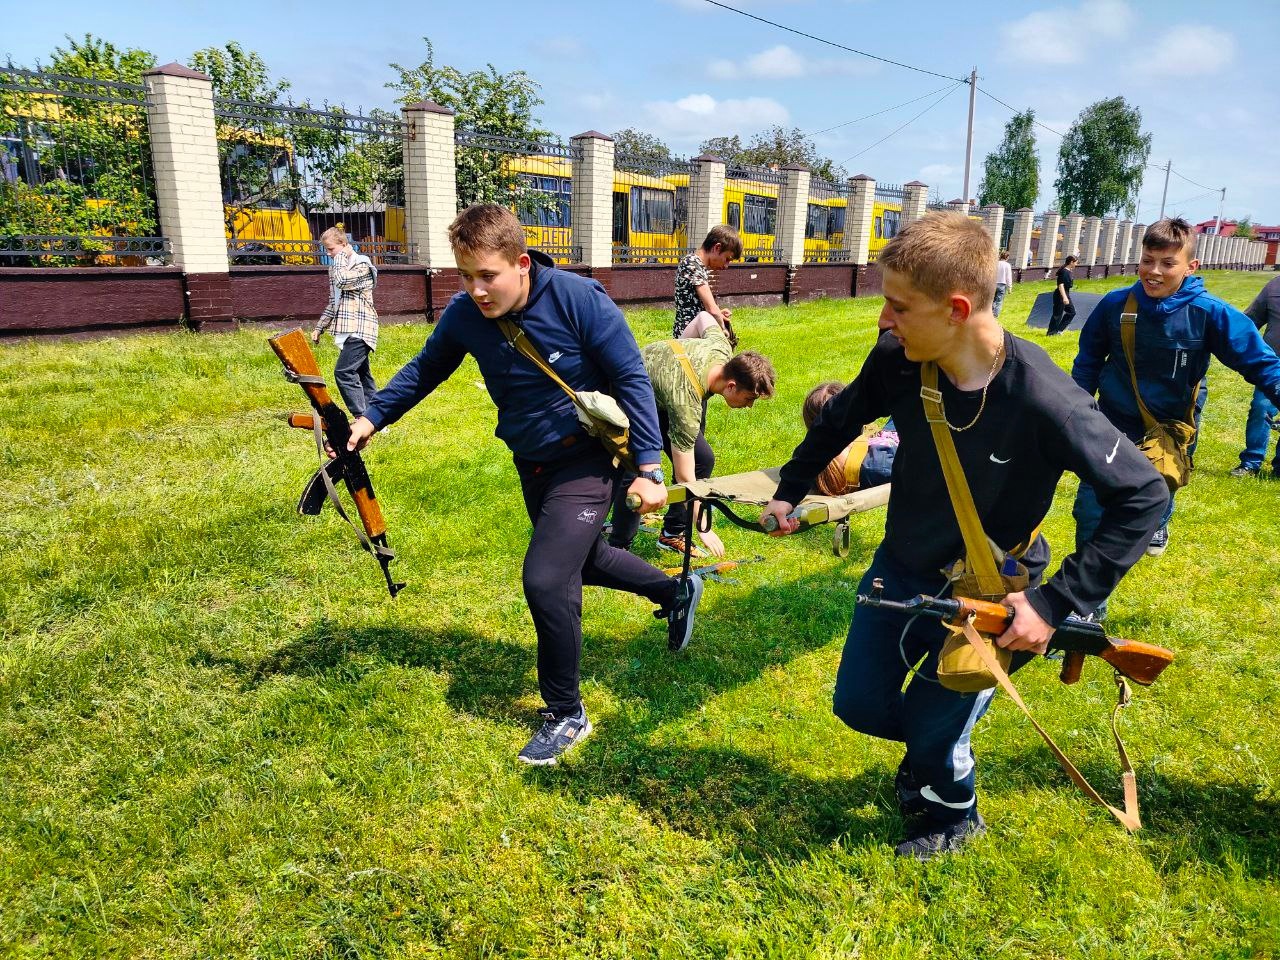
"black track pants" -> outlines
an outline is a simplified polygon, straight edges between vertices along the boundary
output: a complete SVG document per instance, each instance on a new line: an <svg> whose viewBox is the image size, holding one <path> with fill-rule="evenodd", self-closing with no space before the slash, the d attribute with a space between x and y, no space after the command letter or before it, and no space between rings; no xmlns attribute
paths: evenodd
<svg viewBox="0 0 1280 960"><path fill-rule="evenodd" d="M584 584L632 592L666 608L675 601L676 579L628 552L606 544L600 535L619 474L602 451L590 450L571 459L550 464L537 464L517 457L515 461L528 514L535 528L523 564L523 587L537 633L539 686L546 705L558 714L575 711L581 701L579 691L582 632L582 588Z"/></svg>

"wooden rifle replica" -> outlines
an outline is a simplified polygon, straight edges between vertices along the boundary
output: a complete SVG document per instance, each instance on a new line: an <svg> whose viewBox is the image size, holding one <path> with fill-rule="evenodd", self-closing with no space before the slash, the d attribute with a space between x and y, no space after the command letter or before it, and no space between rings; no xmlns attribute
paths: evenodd
<svg viewBox="0 0 1280 960"><path fill-rule="evenodd" d="M298 512L303 515L319 515L326 499L332 502L338 513L355 531L363 547L377 559L393 599L406 584L393 580L389 567L396 554L388 547L385 523L361 454L347 449L351 431L348 417L330 396L307 338L300 328L270 339L269 344L283 364L285 377L301 386L311 403L315 414L290 414L287 419L290 427L312 430L322 464L306 486L298 503ZM335 484L339 481L345 483L361 522L361 528L352 523L342 505ZM333 452L334 458L329 460L326 447Z"/></svg>
<svg viewBox="0 0 1280 960"><path fill-rule="evenodd" d="M1111 728L1120 763L1123 798L1123 810L1106 801L1038 723L992 653L983 646L980 635L996 637L1005 631L1013 619L1013 611L1004 605L963 597L942 599L919 595L903 603L882 599L883 582L876 577L871 594L857 594L857 605L880 607L910 616L925 615L942 621L954 632L963 632L999 684L1030 721L1070 778L1091 800L1107 809L1127 830L1134 831L1141 827L1135 772L1115 724L1120 711L1131 703L1126 678L1148 687L1174 659L1173 652L1155 645L1109 637L1099 624L1070 617L1057 627L1049 642L1049 649L1065 653L1060 679L1069 685L1078 681L1085 656L1097 656L1112 665L1119 698L1111 716Z"/></svg>
<svg viewBox="0 0 1280 960"><path fill-rule="evenodd" d="M1062 652L1064 656L1059 680L1071 685L1080 679L1085 656L1096 656L1110 664L1119 674L1142 686L1149 686L1174 659L1172 651L1156 645L1110 637L1099 624L1069 616L1055 631L1049 642L1049 649ZM941 599L920 595L903 603L882 599L883 582L876 578L871 595L858 594L855 602L860 605L880 607L910 616L923 615L959 626L971 618L975 631L995 638L1003 633L1012 621L1013 611L1004 605L963 597Z"/></svg>

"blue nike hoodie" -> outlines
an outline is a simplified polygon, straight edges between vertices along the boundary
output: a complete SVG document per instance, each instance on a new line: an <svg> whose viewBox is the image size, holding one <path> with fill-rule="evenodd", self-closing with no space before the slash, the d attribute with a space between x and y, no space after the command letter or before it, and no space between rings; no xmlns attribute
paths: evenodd
<svg viewBox="0 0 1280 960"><path fill-rule="evenodd" d="M394 423L450 376L468 353L475 357L499 416L495 433L519 458L548 463L568 455L563 438L584 433L568 395L533 363L510 346L496 323L485 317L466 292L459 292L450 302L421 350L377 393L364 415L378 428ZM631 448L638 464L660 462L661 441L654 397L636 341L622 314L597 281L556 269L552 260L541 252L529 251L535 265L530 273L530 292L524 308L507 316L520 326L538 352L570 387L578 391L612 392L630 421Z"/></svg>
<svg viewBox="0 0 1280 960"><path fill-rule="evenodd" d="M1135 335L1135 363L1142 399L1156 420L1186 419L1194 388L1204 380L1212 355L1280 404L1280 359L1263 339L1254 323L1243 313L1206 291L1201 277L1189 275L1177 291L1165 299L1152 299L1140 283L1108 293L1094 309L1080 334L1079 346L1071 377L1088 393L1097 394L1099 406L1125 433L1142 435L1141 420L1122 343L1120 318L1130 291L1136 298L1138 313Z"/></svg>

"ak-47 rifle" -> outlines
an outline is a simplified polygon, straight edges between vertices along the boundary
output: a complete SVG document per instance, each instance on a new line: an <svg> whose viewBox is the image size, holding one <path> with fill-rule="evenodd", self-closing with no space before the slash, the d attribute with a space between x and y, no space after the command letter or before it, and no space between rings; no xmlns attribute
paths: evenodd
<svg viewBox="0 0 1280 960"><path fill-rule="evenodd" d="M362 545L378 560L392 598L406 585L393 580L389 566L395 555L387 544L386 525L360 452L347 450L351 424L346 415L331 398L305 334L299 329L271 338L268 343L284 365L286 378L301 385L311 403L316 415L290 414L287 421L291 427L313 430L322 464L305 488L299 501L298 512L304 515L318 515L327 497L358 535ZM355 505L363 530L351 523L339 500L335 483L340 480L345 483ZM327 459L326 446L332 451L333 459Z"/></svg>
<svg viewBox="0 0 1280 960"><path fill-rule="evenodd" d="M1152 644L1109 637L1099 624L1069 616L1055 631L1049 642L1049 649L1064 652L1060 680L1071 685L1079 680L1086 655L1096 656L1107 662L1121 675L1143 686L1149 686L1175 658L1170 650ZM883 582L877 577L871 594L858 594L855 602L860 605L880 607L910 616L923 615L950 622L958 627L972 616L974 629L981 634L997 636L1004 632L1012 621L1013 611L1004 605L963 597L941 599L920 595L903 603L882 599Z"/></svg>

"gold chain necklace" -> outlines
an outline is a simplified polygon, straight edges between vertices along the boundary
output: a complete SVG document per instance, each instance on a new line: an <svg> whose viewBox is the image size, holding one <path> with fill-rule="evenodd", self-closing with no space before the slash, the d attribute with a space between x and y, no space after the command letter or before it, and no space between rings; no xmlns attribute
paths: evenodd
<svg viewBox="0 0 1280 960"><path fill-rule="evenodd" d="M989 374L982 390L980 405L973 419L967 425L960 427L954 426L946 419L944 410L944 420L953 432L964 432L976 425L984 410L989 387L993 381L1003 352L1003 340L997 348Z"/></svg>

